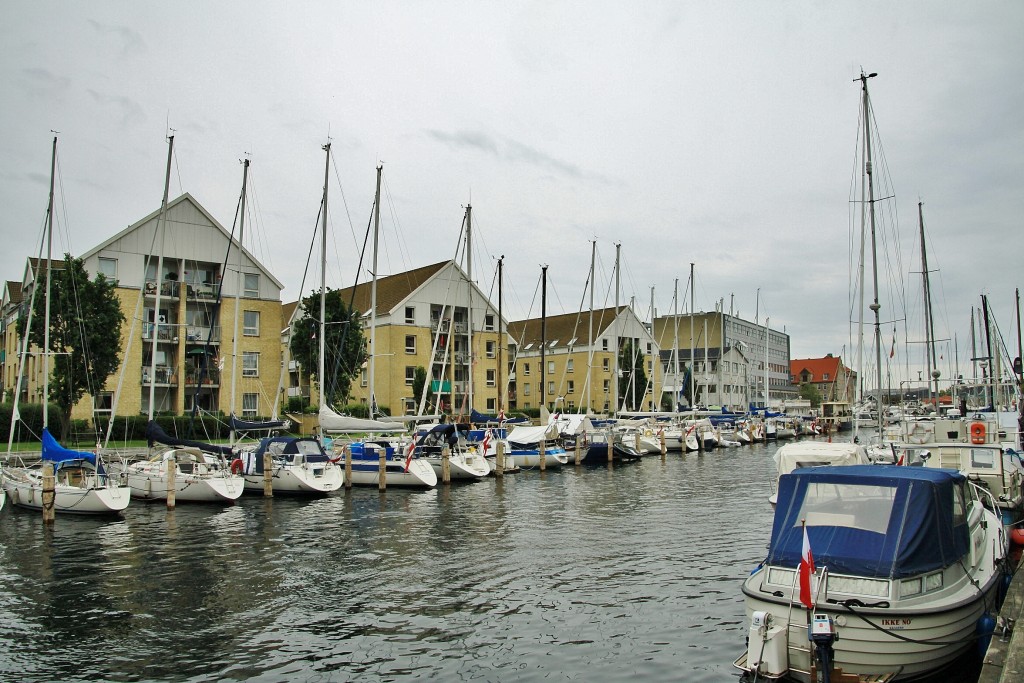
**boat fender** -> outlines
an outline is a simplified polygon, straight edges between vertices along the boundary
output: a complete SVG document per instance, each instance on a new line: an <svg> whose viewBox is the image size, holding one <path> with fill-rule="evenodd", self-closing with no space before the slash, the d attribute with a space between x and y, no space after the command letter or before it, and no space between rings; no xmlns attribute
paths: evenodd
<svg viewBox="0 0 1024 683"><path fill-rule="evenodd" d="M977 650L979 657L984 658L988 648L990 640L995 628L996 620L987 610L979 619L976 626L977 644Z"/></svg>
<svg viewBox="0 0 1024 683"><path fill-rule="evenodd" d="M243 473L244 467L241 459L237 458L232 461L230 465L230 469L233 474L239 475Z"/></svg>
<svg viewBox="0 0 1024 683"><path fill-rule="evenodd" d="M1010 536L1013 543L1017 545L1024 546L1024 528L1018 527L1012 529Z"/></svg>
<svg viewBox="0 0 1024 683"><path fill-rule="evenodd" d="M971 444L981 444L985 443L986 428L984 422L973 422L970 427Z"/></svg>

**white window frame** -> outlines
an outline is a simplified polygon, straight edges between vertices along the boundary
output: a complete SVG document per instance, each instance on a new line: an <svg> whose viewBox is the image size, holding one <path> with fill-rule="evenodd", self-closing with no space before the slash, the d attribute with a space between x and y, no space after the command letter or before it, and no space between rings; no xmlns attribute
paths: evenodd
<svg viewBox="0 0 1024 683"><path fill-rule="evenodd" d="M405 306L405 324L415 324L415 306Z"/></svg>
<svg viewBox="0 0 1024 683"><path fill-rule="evenodd" d="M406 366L405 371L405 384L409 386L414 385L415 381L415 366Z"/></svg>
<svg viewBox="0 0 1024 683"><path fill-rule="evenodd" d="M259 359L260 353L252 351L242 351L242 377L259 377Z"/></svg>
<svg viewBox="0 0 1024 683"><path fill-rule="evenodd" d="M253 310L243 310L243 336L258 337L260 333L260 312ZM255 317L255 324L254 326L250 324L250 313Z"/></svg>
<svg viewBox="0 0 1024 683"><path fill-rule="evenodd" d="M495 316L493 313L485 314L485 320L484 331L493 331L495 328Z"/></svg>
<svg viewBox="0 0 1024 683"><path fill-rule="evenodd" d="M416 355L416 335L405 335L405 353L411 355Z"/></svg>
<svg viewBox="0 0 1024 683"><path fill-rule="evenodd" d="M111 280L115 282L118 280L117 273L118 263L116 258L106 257L98 257L98 264L97 268L98 274L103 274L107 280ZM108 265L113 264L112 273L107 272L108 268L104 268L104 265Z"/></svg>
<svg viewBox="0 0 1024 683"><path fill-rule="evenodd" d="M242 398L242 415L245 416L255 417L258 413L258 405L259 393L243 393Z"/></svg>
<svg viewBox="0 0 1024 683"><path fill-rule="evenodd" d="M496 387L496 370L491 368L486 370L486 387Z"/></svg>
<svg viewBox="0 0 1024 683"><path fill-rule="evenodd" d="M257 273L243 273L243 289L242 296L249 298L259 298L260 282L260 275Z"/></svg>
<svg viewBox="0 0 1024 683"><path fill-rule="evenodd" d="M490 340L486 342L486 358L496 358L496 341Z"/></svg>

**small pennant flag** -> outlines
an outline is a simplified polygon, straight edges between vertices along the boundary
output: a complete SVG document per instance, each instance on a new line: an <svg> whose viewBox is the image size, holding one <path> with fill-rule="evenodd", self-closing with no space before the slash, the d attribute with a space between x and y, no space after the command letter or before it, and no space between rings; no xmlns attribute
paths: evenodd
<svg viewBox="0 0 1024 683"><path fill-rule="evenodd" d="M813 609L813 604L811 590L811 577L815 571L814 561L807 533L806 526L803 526L803 532L802 553L799 568L799 598L801 603L808 609Z"/></svg>

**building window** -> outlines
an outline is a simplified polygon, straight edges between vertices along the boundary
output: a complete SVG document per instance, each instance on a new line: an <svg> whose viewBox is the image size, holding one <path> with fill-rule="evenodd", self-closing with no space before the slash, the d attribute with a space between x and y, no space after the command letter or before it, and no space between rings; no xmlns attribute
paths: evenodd
<svg viewBox="0 0 1024 683"><path fill-rule="evenodd" d="M405 309L405 324L415 324L415 306L406 306Z"/></svg>
<svg viewBox="0 0 1024 683"><path fill-rule="evenodd" d="M566 372L569 373L573 373L574 371L574 360L572 359L568 359L566 363Z"/></svg>
<svg viewBox="0 0 1024 683"><path fill-rule="evenodd" d="M257 377L259 374L259 352L242 351L242 377Z"/></svg>
<svg viewBox="0 0 1024 683"><path fill-rule="evenodd" d="M496 354L496 343L493 341L486 341L486 358L495 358Z"/></svg>
<svg viewBox="0 0 1024 683"><path fill-rule="evenodd" d="M529 396L531 392L530 389L531 385L528 383L524 383L523 387L523 391L524 395Z"/></svg>
<svg viewBox="0 0 1024 683"><path fill-rule="evenodd" d="M646 352L648 356L652 353L652 343L647 341L646 346Z"/></svg>
<svg viewBox="0 0 1024 683"><path fill-rule="evenodd" d="M113 397L113 392L104 391L98 392L94 399L94 413L110 413L112 409Z"/></svg>
<svg viewBox="0 0 1024 683"><path fill-rule="evenodd" d="M496 398L487 398L486 401L486 410L489 412L493 412L496 408Z"/></svg>
<svg viewBox="0 0 1024 683"><path fill-rule="evenodd" d="M550 376L555 374L555 362L553 361L548 361L547 372Z"/></svg>
<svg viewBox="0 0 1024 683"><path fill-rule="evenodd" d="M530 375L530 364L528 363L524 363L523 370L523 374L527 376Z"/></svg>
<svg viewBox="0 0 1024 683"><path fill-rule="evenodd" d="M567 382L567 386L566 393L569 394L573 394L574 392L574 381L572 380L568 380Z"/></svg>
<svg viewBox="0 0 1024 683"><path fill-rule="evenodd" d="M486 387L496 387L496 369L486 369Z"/></svg>
<svg viewBox="0 0 1024 683"><path fill-rule="evenodd" d="M495 317L493 313L489 313L485 315L485 322L484 329L487 331L493 331L495 328Z"/></svg>
<svg viewBox="0 0 1024 683"><path fill-rule="evenodd" d="M408 354L416 354L416 339L415 335L405 335L405 352Z"/></svg>
<svg viewBox="0 0 1024 683"><path fill-rule="evenodd" d="M610 387L610 380L605 379L607 380L603 380L603 393L609 393Z"/></svg>
<svg viewBox="0 0 1024 683"><path fill-rule="evenodd" d="M555 388L555 384L553 381L549 381L548 384L548 395L555 395L556 391Z"/></svg>
<svg viewBox="0 0 1024 683"><path fill-rule="evenodd" d="M602 339L602 350L607 351L609 348L609 343L608 339Z"/></svg>
<svg viewBox="0 0 1024 683"><path fill-rule="evenodd" d="M254 311L246 310L243 314L243 336L259 336L260 320L260 311Z"/></svg>
<svg viewBox="0 0 1024 683"><path fill-rule="evenodd" d="M368 385L368 371L366 367L361 368L360 380L360 384L364 387Z"/></svg>
<svg viewBox="0 0 1024 683"><path fill-rule="evenodd" d="M258 393L244 393L242 397L242 412L243 416L255 417L257 415L258 401Z"/></svg>
<svg viewBox="0 0 1024 683"><path fill-rule="evenodd" d="M259 298L259 291L260 285L259 278L259 274L249 273L245 273L243 277L244 282L242 295L248 298Z"/></svg>
<svg viewBox="0 0 1024 683"><path fill-rule="evenodd" d="M405 384L411 386L415 383L415 366L406 366L405 371Z"/></svg>
<svg viewBox="0 0 1024 683"><path fill-rule="evenodd" d="M117 281L117 259L104 257L99 257L98 262L98 272L104 276L108 280Z"/></svg>
<svg viewBox="0 0 1024 683"><path fill-rule="evenodd" d="M609 371L610 367L610 359L606 358L604 358L602 362L602 367L605 372Z"/></svg>
<svg viewBox="0 0 1024 683"><path fill-rule="evenodd" d="M828 381L829 379L829 373L824 373L823 375L823 379L824 381Z"/></svg>

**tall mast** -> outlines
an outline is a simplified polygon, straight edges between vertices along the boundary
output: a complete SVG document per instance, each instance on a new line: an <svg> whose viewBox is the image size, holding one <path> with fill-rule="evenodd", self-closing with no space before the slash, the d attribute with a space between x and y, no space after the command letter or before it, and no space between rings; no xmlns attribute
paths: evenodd
<svg viewBox="0 0 1024 683"><path fill-rule="evenodd" d="M919 201L919 220L924 293L924 303L926 346L926 363L929 380L928 387L929 401L937 411L938 406L935 400L938 394L938 381L940 374L935 356L934 342L935 342L933 313L931 303L930 284L923 218L923 203ZM934 382L934 393L932 387L932 382Z"/></svg>
<svg viewBox="0 0 1024 683"><path fill-rule="evenodd" d="M592 374L594 349L593 326L594 304L594 288L596 240L592 240L592 253L589 277L590 285L590 314L588 317L588 350L587 389L587 413L591 413L593 405L592 394L593 396Z"/></svg>
<svg viewBox="0 0 1024 683"><path fill-rule="evenodd" d="M498 393L497 400L498 416L502 414L503 410L504 396L505 392L503 374L503 356L504 340L503 315L503 264L504 254L498 258L498 327L497 360L497 381Z"/></svg>
<svg viewBox="0 0 1024 683"><path fill-rule="evenodd" d="M230 404L229 415L235 415L236 403L236 391L239 336L240 300L240 295L243 288L244 278L242 271L243 256L242 249L244 242L244 226L246 211L246 198L247 176L250 160L246 158L243 162L243 179L240 212L238 244L238 267L234 300L235 309L234 314L234 323L232 347L232 362L231 383ZM234 429L231 429L230 442L234 444Z"/></svg>
<svg viewBox="0 0 1024 683"><path fill-rule="evenodd" d="M613 329L615 334L613 340L614 368L612 380L612 405L613 414L617 414L618 410L619 386L619 373L620 365L619 361L620 349L620 331L619 308L620 280L620 259L621 243L616 243L616 250L615 275L615 309L613 321Z"/></svg>
<svg viewBox="0 0 1024 683"><path fill-rule="evenodd" d="M47 217L47 254L45 284L45 305L43 359L43 427L48 428L49 361L50 347L51 280L52 276L52 242L54 203L54 184L57 141L56 135L53 140L51 162L51 170Z"/></svg>
<svg viewBox="0 0 1024 683"><path fill-rule="evenodd" d="M690 379L689 383L690 387L690 406L691 414L695 409L695 368L694 331L694 263L690 262L690 280L689 284L690 294L690 308L689 312L690 318Z"/></svg>
<svg viewBox="0 0 1024 683"><path fill-rule="evenodd" d="M998 401L996 391L998 379L998 374L996 371L995 357L992 352L991 330L989 308L986 294L982 294L982 310L984 321L984 328L987 358L989 371L988 374L990 390L990 399L988 406L996 410Z"/></svg>
<svg viewBox="0 0 1024 683"><path fill-rule="evenodd" d="M679 360L678 337L679 329L678 306L678 278L675 278L674 283L673 309L674 329L673 352L674 362L674 366L673 370L674 374L672 408L672 413L678 412L679 394L680 390L679 381Z"/></svg>
<svg viewBox="0 0 1024 683"><path fill-rule="evenodd" d="M377 169L374 209L374 223L370 311L371 311L370 347L369 370L368 375L370 420L376 419L378 407L375 398L376 321L378 253L380 212L380 199L382 164L378 164Z"/></svg>
<svg viewBox="0 0 1024 683"><path fill-rule="evenodd" d="M542 265L542 275L541 328L540 370L541 398L540 403L546 410L547 406L546 367L546 296L547 280L546 276L548 265Z"/></svg>
<svg viewBox="0 0 1024 683"><path fill-rule="evenodd" d="M869 218L872 253L873 299L869 308L874 312L874 337L876 357L876 384L879 440L884 432L884 411L882 401L882 380L880 314L877 245L874 199L873 168L870 125L870 102L866 79L876 76L876 72L865 76L863 71L858 79L862 83L865 148L866 152L865 168L867 179Z"/></svg>
<svg viewBox="0 0 1024 683"><path fill-rule="evenodd" d="M468 287L467 332L467 348L469 364L467 391L468 401L467 414L471 413L473 407L474 389L473 379L474 367L473 338L473 290L472 267L472 204L466 204L466 222L467 226L466 239L466 256Z"/></svg>
<svg viewBox="0 0 1024 683"><path fill-rule="evenodd" d="M656 360L654 356L655 345L652 343L651 350L651 376L648 383L651 388L651 393L650 408L652 411L660 409L660 405L656 403L655 398L658 395L655 389L655 384L656 368L660 366L660 359ZM651 319L650 323L651 337L652 342L654 341L654 328L656 316L655 301L655 289L652 285L651 292L650 313ZM642 399L646 398L646 386ZM664 384L664 378L663 376L662 387Z"/></svg>
<svg viewBox="0 0 1024 683"><path fill-rule="evenodd" d="M321 274L318 346L318 366L317 373L320 396L319 405L321 409L327 404L327 396L325 372L326 334L326 268L328 212L328 195L331 143L329 142L322 148L326 152L325 169L325 176L322 199L321 259L320 276Z"/></svg>
<svg viewBox="0 0 1024 683"><path fill-rule="evenodd" d="M157 228L159 235L159 247L155 279L154 321L152 331L151 346L149 400L148 419L152 422L155 409L156 361L158 345L160 318L160 307L162 283L164 241L166 226L166 212L168 199L174 136L170 135L168 139L168 153L165 177L165 183L161 207Z"/></svg>
<svg viewBox="0 0 1024 683"><path fill-rule="evenodd" d="M765 329L765 351L764 374L764 407L767 412L769 406L769 396L770 392L769 385L769 354L770 318L766 316Z"/></svg>

